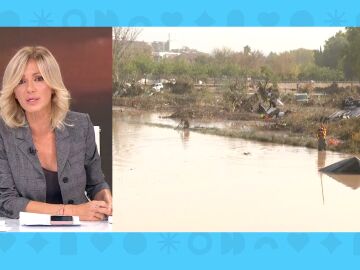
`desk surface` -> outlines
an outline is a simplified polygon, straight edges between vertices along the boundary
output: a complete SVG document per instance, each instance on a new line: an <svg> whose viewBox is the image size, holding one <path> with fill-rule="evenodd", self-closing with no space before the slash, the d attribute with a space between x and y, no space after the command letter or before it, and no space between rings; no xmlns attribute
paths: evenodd
<svg viewBox="0 0 360 270"><path fill-rule="evenodd" d="M108 221L81 221L81 226L25 226L19 225L19 219L11 219L0 217L0 221L5 221L6 230L3 230L0 225L0 231L17 232L112 232L112 224L109 224Z"/></svg>

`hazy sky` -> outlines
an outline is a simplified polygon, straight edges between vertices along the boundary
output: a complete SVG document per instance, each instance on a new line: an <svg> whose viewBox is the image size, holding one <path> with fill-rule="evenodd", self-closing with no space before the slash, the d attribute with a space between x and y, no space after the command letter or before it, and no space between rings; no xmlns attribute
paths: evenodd
<svg viewBox="0 0 360 270"><path fill-rule="evenodd" d="M226 47L236 51L242 51L244 46L249 45L252 50L259 50L266 54L273 52L281 52L300 48L311 49L316 49L324 45L325 41L337 32L341 30L345 31L345 28L335 27L149 27L143 28L137 40L149 42L156 41L166 41L170 33L171 49L179 48L186 46L196 49L200 51L210 53L213 49Z"/></svg>

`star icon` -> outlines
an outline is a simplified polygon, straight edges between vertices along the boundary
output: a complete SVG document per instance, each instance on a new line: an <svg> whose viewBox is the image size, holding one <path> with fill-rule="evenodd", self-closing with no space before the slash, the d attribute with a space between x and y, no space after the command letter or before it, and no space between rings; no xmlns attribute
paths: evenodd
<svg viewBox="0 0 360 270"><path fill-rule="evenodd" d="M342 14L338 13L338 10L336 10L332 13L327 13L329 19L325 21L331 26L337 26L342 25L347 21L344 18L345 13L344 12L340 13Z"/></svg>
<svg viewBox="0 0 360 270"><path fill-rule="evenodd" d="M170 254L172 250L173 251L177 251L177 246L180 242L174 238L178 237L177 236L175 233L169 233L165 234L161 234L161 238L163 239L157 242L162 245L161 246L160 251L166 250L167 253Z"/></svg>
<svg viewBox="0 0 360 270"><path fill-rule="evenodd" d="M38 26L48 26L53 20L51 18L51 13L45 13L44 10L40 10L42 11L39 13L34 12L35 19L31 21L34 21L32 22L37 23Z"/></svg>

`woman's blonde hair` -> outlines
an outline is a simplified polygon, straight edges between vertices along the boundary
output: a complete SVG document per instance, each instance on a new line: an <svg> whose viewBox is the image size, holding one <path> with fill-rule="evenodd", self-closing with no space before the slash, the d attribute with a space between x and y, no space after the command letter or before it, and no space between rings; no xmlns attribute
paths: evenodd
<svg viewBox="0 0 360 270"><path fill-rule="evenodd" d="M47 48L40 46L22 47L13 57L7 66L3 76L2 89L0 95L0 114L7 126L12 128L25 126L27 122L24 111L15 97L14 91L22 78L27 64L29 60L35 60L39 69L39 70L45 81L53 91L51 110L51 125L53 129L57 128L61 128L65 125L64 120L69 109L70 101L70 95L63 82L59 66L55 58Z"/></svg>

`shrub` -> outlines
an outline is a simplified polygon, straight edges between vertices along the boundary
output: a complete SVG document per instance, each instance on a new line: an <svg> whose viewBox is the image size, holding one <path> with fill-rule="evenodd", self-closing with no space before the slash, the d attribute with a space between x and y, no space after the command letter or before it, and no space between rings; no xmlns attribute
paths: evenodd
<svg viewBox="0 0 360 270"><path fill-rule="evenodd" d="M183 94L190 93L193 88L193 83L191 79L184 77L185 78L181 78L177 79L176 83L174 84L169 85L171 90L174 94Z"/></svg>
<svg viewBox="0 0 360 270"><path fill-rule="evenodd" d="M131 84L131 86L127 88L124 89L126 89L122 96L137 96L141 95L145 92L145 88L142 86L138 84Z"/></svg>

